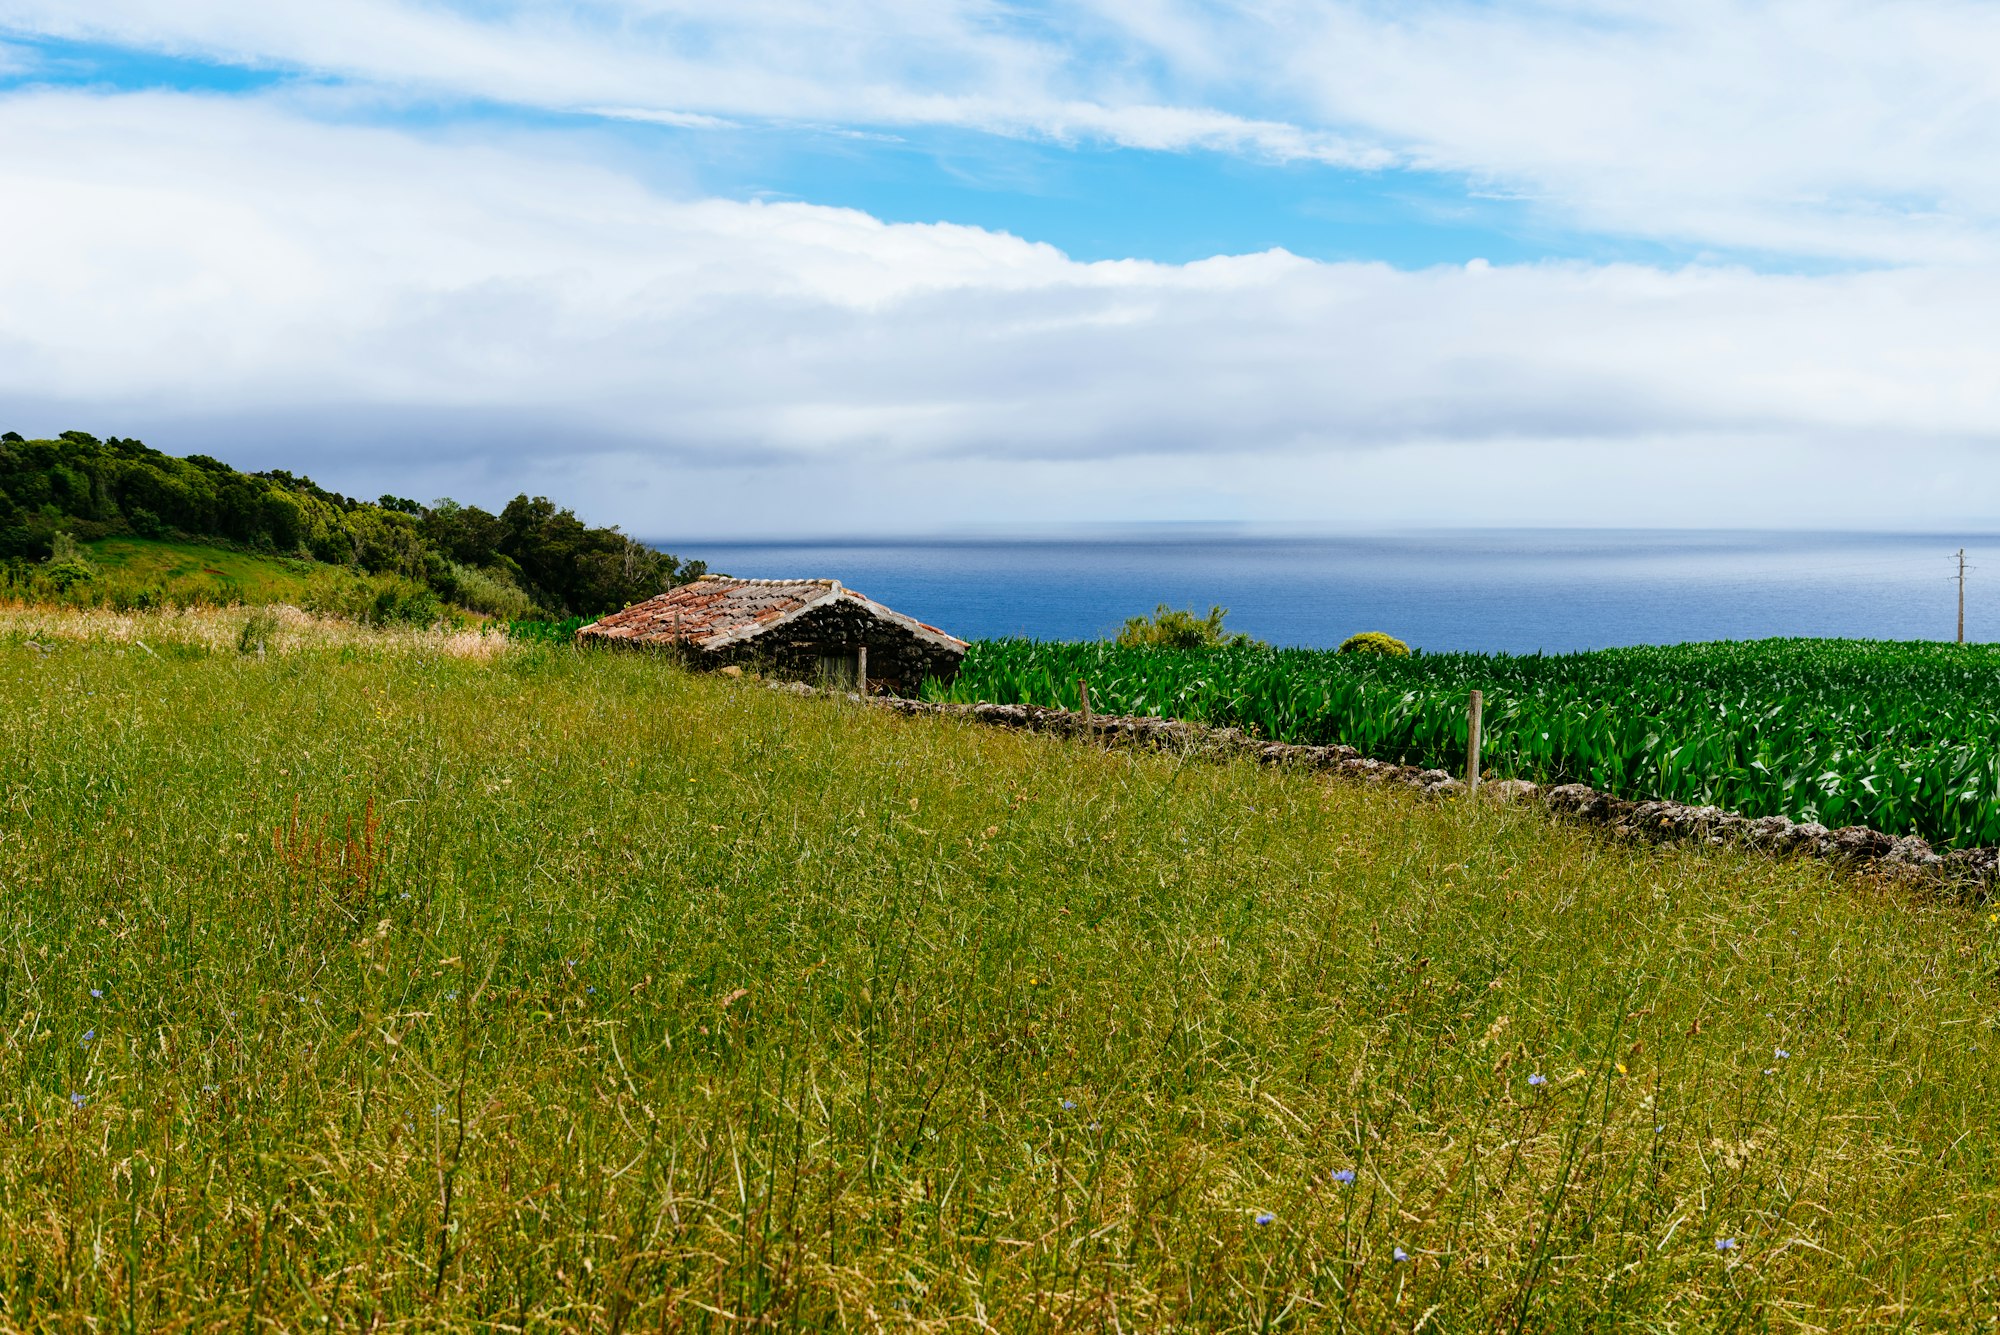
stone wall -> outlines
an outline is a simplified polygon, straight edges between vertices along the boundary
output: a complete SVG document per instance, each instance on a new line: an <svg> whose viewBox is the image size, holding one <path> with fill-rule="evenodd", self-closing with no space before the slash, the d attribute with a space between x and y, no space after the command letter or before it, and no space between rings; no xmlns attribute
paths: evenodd
<svg viewBox="0 0 2000 1335"><path fill-rule="evenodd" d="M1482 780L1480 794L1501 801L1537 801L1553 813L1598 825L1619 836L1656 842L1679 841L1739 846L1776 855L1819 858L1936 876L1976 898L1985 898L2000 875L2000 848L1935 850L1921 837L1893 835L1859 825L1835 829L1778 816L1751 818L1710 806L1624 799L1577 784L1542 787L1526 780ZM1435 797L1461 795L1466 786L1449 772L1374 760L1345 745L1311 746L1260 741L1238 730L1149 717L1095 716L1090 729L1091 739L1102 745L1149 747L1222 756L1244 756L1260 763L1318 769L1368 782L1398 785ZM1085 735L1081 713L1026 705L946 704L896 700L879 703L906 714L955 716L990 725L1079 737Z"/></svg>

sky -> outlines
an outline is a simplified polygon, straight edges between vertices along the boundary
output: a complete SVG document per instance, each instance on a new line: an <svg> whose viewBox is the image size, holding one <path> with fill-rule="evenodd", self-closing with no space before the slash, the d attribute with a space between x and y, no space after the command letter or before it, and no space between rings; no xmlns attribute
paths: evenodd
<svg viewBox="0 0 2000 1335"><path fill-rule="evenodd" d="M491 505L528 490L649 538L932 534L1088 524L1201 522L1337 529L1497 526L1959 529L2000 525L2000 10L1987 1L1625 0L347 0L0 0L0 427L43 436L74 428L311 476L339 490Z"/></svg>

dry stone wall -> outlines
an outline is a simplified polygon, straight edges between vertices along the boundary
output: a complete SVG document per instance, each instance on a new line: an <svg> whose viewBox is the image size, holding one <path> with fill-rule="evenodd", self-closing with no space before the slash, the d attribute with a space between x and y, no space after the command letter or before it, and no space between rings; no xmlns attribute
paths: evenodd
<svg viewBox="0 0 2000 1335"><path fill-rule="evenodd" d="M1751 818L1717 808L1666 801L1632 801L1577 784L1543 787L1524 780L1482 781L1481 793L1499 801L1538 801L1553 813L1606 828L1618 836L1657 842L1689 841L1712 845L1734 844L1779 855L1821 858L1933 874L1983 898L2000 871L2000 848L1934 850L1924 839L1855 826L1833 829L1780 816ZM1367 782L1398 785L1438 798L1462 793L1465 785L1447 771L1402 765L1366 757L1348 745L1310 746L1260 741L1236 729L1148 717L1094 716L1089 734L1100 743L1253 758L1259 763L1322 770ZM951 704L884 698L870 703L907 715L959 717L987 725L1076 737L1084 736L1083 716L1077 712L1027 705Z"/></svg>

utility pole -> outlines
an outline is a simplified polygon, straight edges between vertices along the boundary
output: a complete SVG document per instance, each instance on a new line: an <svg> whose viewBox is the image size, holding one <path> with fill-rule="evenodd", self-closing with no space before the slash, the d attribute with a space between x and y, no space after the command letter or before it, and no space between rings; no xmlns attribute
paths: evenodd
<svg viewBox="0 0 2000 1335"><path fill-rule="evenodd" d="M1964 548L1958 550L1958 607L1957 644L1964 644L1965 582L1966 569Z"/></svg>

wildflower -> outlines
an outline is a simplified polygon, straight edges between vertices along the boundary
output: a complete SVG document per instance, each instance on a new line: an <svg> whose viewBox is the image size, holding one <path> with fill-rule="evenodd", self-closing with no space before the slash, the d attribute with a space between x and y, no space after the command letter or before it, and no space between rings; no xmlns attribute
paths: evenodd
<svg viewBox="0 0 2000 1335"><path fill-rule="evenodd" d="M1356 1177L1355 1171L1351 1169L1342 1169L1331 1174L1331 1181L1342 1184L1352 1184Z"/></svg>
<svg viewBox="0 0 2000 1335"><path fill-rule="evenodd" d="M597 990L593 985L586 988L587 994L594 995Z"/></svg>
<svg viewBox="0 0 2000 1335"><path fill-rule="evenodd" d="M1547 1084L1547 1078L1543 1075L1539 1073L1529 1074L1527 1078L1528 1085L1535 1087L1539 1087Z"/></svg>
<svg viewBox="0 0 2000 1335"><path fill-rule="evenodd" d="M1738 1250L1738 1242L1734 1237L1716 1239L1715 1247L1718 1252Z"/></svg>
<svg viewBox="0 0 2000 1335"><path fill-rule="evenodd" d="M450 1001L455 1001L459 994L454 990L451 991L447 991L444 995L445 1000Z"/></svg>
<svg viewBox="0 0 2000 1335"><path fill-rule="evenodd" d="M87 1044L95 1038L95 1033L94 1028L88 1031L80 1038L80 1043Z"/></svg>
<svg viewBox="0 0 2000 1335"><path fill-rule="evenodd" d="M574 959L568 959L564 961L566 967L574 968L578 961Z"/></svg>
<svg viewBox="0 0 2000 1335"><path fill-rule="evenodd" d="M90 991L90 996L94 999L102 999L103 993L101 989L93 988Z"/></svg>
<svg viewBox="0 0 2000 1335"><path fill-rule="evenodd" d="M1258 1227L1267 1226L1275 1221L1275 1214L1268 1212L1262 1212L1255 1216L1254 1222Z"/></svg>
<svg viewBox="0 0 2000 1335"><path fill-rule="evenodd" d="M1627 1069L1624 1063L1619 1062L1615 1064L1615 1071L1617 1075L1622 1076L1628 1074Z"/></svg>
<svg viewBox="0 0 2000 1335"><path fill-rule="evenodd" d="M1763 1068L1762 1074L1769 1076L1774 1075L1776 1072L1775 1068Z"/></svg>
<svg viewBox="0 0 2000 1335"><path fill-rule="evenodd" d="M1410 1260L1409 1254L1399 1246L1395 1246L1392 1251L1392 1257L1395 1262L1401 1263Z"/></svg>
<svg viewBox="0 0 2000 1335"><path fill-rule="evenodd" d="M1781 1048L1774 1048L1774 1054L1777 1059L1787 1059L1791 1055L1788 1051Z"/></svg>
<svg viewBox="0 0 2000 1335"><path fill-rule="evenodd" d="M1074 1102L1067 1099L1061 1100L1061 1108L1065 1111L1073 1110L1076 1106Z"/></svg>
<svg viewBox="0 0 2000 1335"><path fill-rule="evenodd" d="M72 1092L70 1096L70 1100L73 1106L80 1108L84 1106L86 1102L86 1096L79 1092Z"/></svg>

